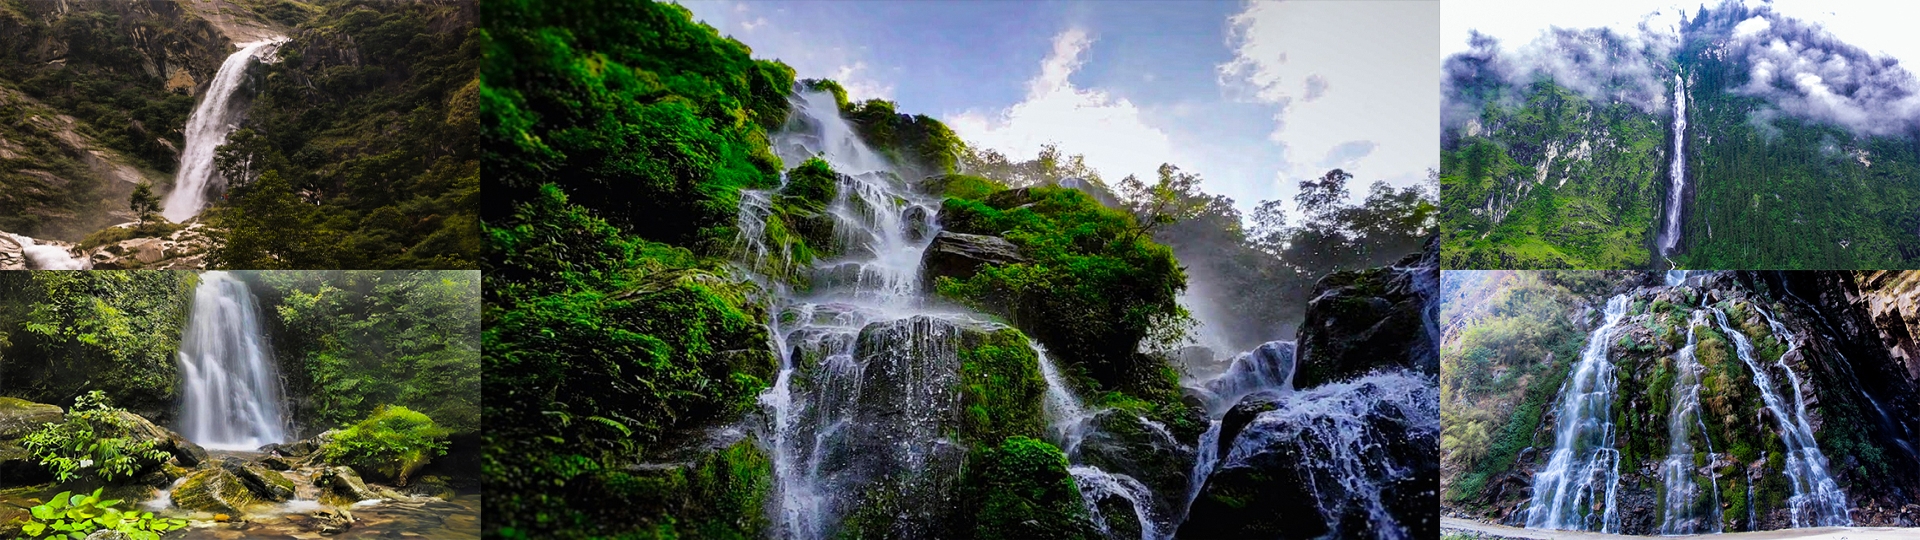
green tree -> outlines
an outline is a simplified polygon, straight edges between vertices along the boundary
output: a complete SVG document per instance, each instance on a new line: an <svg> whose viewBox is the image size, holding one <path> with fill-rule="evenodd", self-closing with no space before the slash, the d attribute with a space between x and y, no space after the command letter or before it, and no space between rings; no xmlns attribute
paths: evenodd
<svg viewBox="0 0 1920 540"><path fill-rule="evenodd" d="M160 199L152 193L150 182L142 181L134 187L129 199L129 208L136 214L136 226L142 226L157 217L157 213L160 209Z"/></svg>

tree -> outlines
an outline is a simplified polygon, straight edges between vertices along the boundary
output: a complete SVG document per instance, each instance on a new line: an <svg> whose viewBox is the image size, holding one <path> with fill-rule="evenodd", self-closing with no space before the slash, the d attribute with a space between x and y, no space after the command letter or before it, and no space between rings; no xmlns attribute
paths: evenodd
<svg viewBox="0 0 1920 540"><path fill-rule="evenodd" d="M129 200L130 209L136 216L136 226L143 226L150 221L158 218L157 213L160 209L160 199L152 193L150 182L142 181L135 186Z"/></svg>
<svg viewBox="0 0 1920 540"><path fill-rule="evenodd" d="M1345 183L1352 178L1351 174L1339 169L1332 169L1320 178L1305 180L1300 183L1300 192L1295 198L1300 210L1310 220L1326 218L1340 210L1349 193Z"/></svg>
<svg viewBox="0 0 1920 540"><path fill-rule="evenodd" d="M1170 164L1162 164L1157 171L1158 179L1154 184L1148 185L1132 174L1121 180L1121 194L1136 220L1135 236L1150 235L1157 228L1191 218L1206 207L1207 197L1198 192L1199 176L1180 172L1178 168Z"/></svg>

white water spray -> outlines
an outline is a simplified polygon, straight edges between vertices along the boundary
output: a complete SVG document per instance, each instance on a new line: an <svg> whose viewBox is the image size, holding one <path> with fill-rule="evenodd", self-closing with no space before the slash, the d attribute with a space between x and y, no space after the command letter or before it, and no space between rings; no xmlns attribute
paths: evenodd
<svg viewBox="0 0 1920 540"><path fill-rule="evenodd" d="M1673 153L1669 171L1670 183L1667 199L1665 222L1660 239L1659 249L1662 257L1669 256L1678 243L1680 234L1680 222L1682 211L1682 199L1686 181L1685 170L1686 161L1684 149L1685 131L1687 127L1685 81L1676 73L1674 94Z"/></svg>
<svg viewBox="0 0 1920 540"><path fill-rule="evenodd" d="M1786 469L1794 494L1788 499L1793 527L1826 526L1849 526L1852 522L1846 506L1846 497L1828 472L1828 462L1818 446L1806 416L1804 393L1797 375L1783 360L1799 347L1791 338L1791 332L1764 310L1754 305L1755 310L1766 319L1773 334L1787 345L1787 349L1774 365L1786 374L1794 401L1794 409L1789 412L1770 375L1754 356L1754 348L1747 336L1730 325L1724 311L1713 309L1716 322L1734 343L1736 355L1750 368L1754 385L1760 390L1763 403L1776 421L1782 442L1787 451Z"/></svg>
<svg viewBox="0 0 1920 540"><path fill-rule="evenodd" d="M277 366L265 337L257 302L244 283L223 272L202 273L179 353L184 398L180 431L186 438L206 448L229 450L253 450L265 444L286 442L288 429Z"/></svg>
<svg viewBox="0 0 1920 540"><path fill-rule="evenodd" d="M223 182L215 168L216 150L244 117L244 111L231 107L231 98L244 82L246 71L258 52L283 42L282 38L272 40L241 44L241 49L227 58L208 87L206 94L191 115L185 128L185 145L172 190L164 200L163 214L170 222L183 222L195 216L205 207L208 189L222 187Z"/></svg>
<svg viewBox="0 0 1920 540"><path fill-rule="evenodd" d="M1627 313L1630 301L1626 295L1617 295L1607 302L1603 324L1592 332L1580 360L1562 388L1556 414L1556 443L1547 466L1534 476L1533 497L1527 520L1527 528L1578 530L1598 530L1605 533L1617 533L1621 527L1616 500L1619 477L1619 452L1615 445L1611 408L1617 383L1608 354L1612 341L1611 333Z"/></svg>
<svg viewBox="0 0 1920 540"><path fill-rule="evenodd" d="M9 233L8 235L20 245L31 270L86 270L91 268L91 261L83 257L74 257L67 248L55 245L41 245L34 238Z"/></svg>

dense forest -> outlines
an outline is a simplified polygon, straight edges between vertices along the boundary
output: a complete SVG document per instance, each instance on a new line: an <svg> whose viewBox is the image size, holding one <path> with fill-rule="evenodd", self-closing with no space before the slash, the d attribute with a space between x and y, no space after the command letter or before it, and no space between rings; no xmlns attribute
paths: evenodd
<svg viewBox="0 0 1920 540"><path fill-rule="evenodd" d="M1920 523L1910 511L1920 456L1914 453L1916 395L1904 338L1883 342L1879 336L1908 336L1914 276L1901 272L1734 272L1664 276L1658 273L1586 271L1450 271L1443 282L1442 401L1443 509L1513 526L1589 529L1629 534L1679 534L1847 524L1908 527ZM1617 473L1598 475L1585 502L1552 507L1554 459L1601 447L1600 461ZM1569 429L1609 429L1606 441L1568 434ZM1568 403L1592 396L1598 401L1576 411ZM1565 510L1574 514L1572 523L1557 520Z"/></svg>
<svg viewBox="0 0 1920 540"><path fill-rule="evenodd" d="M1025 160L971 148L936 119L897 111L891 101L854 101L832 80L797 80L793 70L694 20L685 8L663 3L500 1L481 6L486 47L480 85L485 238L486 504L488 535L506 538L591 536L748 538L761 536L1094 538L1178 527L1194 455L1155 437L1194 441L1214 422L1186 391L1174 350L1189 343L1195 317L1180 300L1197 271L1220 276L1236 348L1285 337L1311 297L1403 294L1416 269L1367 272L1316 287L1327 272L1392 263L1420 249L1433 226L1430 190L1377 186L1363 204L1347 204L1349 174L1337 170L1304 184L1303 216L1286 220L1284 203L1268 203L1250 228L1229 200L1203 193L1199 178L1165 165L1154 178L1099 179L1079 159L1051 150ZM1085 503L1089 467L1134 471L1152 485L1153 501ZM1106 459L1063 447L1051 420L1069 403L1099 417ZM1355 298L1353 322L1406 311L1418 329L1420 296L1371 302ZM1274 526L1234 515L1232 490L1204 497L1222 532ZM807 451L814 419L782 420L794 414L843 415L847 433L823 433ZM844 121L863 155L813 139ZM810 453L835 472L817 478L793 471ZM1315 381L1359 375L1329 365ZM1347 350L1349 342L1330 337L1320 346Z"/></svg>
<svg viewBox="0 0 1920 540"><path fill-rule="evenodd" d="M471 0L396 2L365 0L269 0L126 2L115 0L64 2L6 0L0 11L0 141L0 230L60 246L102 268L473 268L481 250L478 228L477 81L480 43L474 29L478 6ZM139 208L136 192L155 196L169 192L188 144L185 129L198 101L209 99L210 81L237 44L284 38L248 68L233 100L238 125L214 160L223 181L210 188L211 207L189 222L171 223Z"/></svg>
<svg viewBox="0 0 1920 540"><path fill-rule="evenodd" d="M1909 268L1920 251L1920 229L1910 212L1920 188L1914 119L1896 111L1874 112L1882 96L1909 95L1912 76L1893 62L1883 63L1813 24L1734 3L1685 16L1675 45L1654 47L1646 40L1601 29L1556 31L1519 52L1502 50L1493 39L1482 37L1472 50L1448 58L1441 175L1449 268L1777 268L1782 269ZM1660 246L1669 197L1679 199L1675 247L1663 257ZM1794 91L1793 77L1836 85ZM1684 132L1676 133L1676 111L1684 115ZM1791 50L1770 48L1773 42L1797 44ZM1575 59L1555 64L1540 55ZM1784 50L1804 58L1776 58ZM1675 144L1683 157L1675 169Z"/></svg>
<svg viewBox="0 0 1920 540"><path fill-rule="evenodd" d="M478 468L480 420L479 275L471 271L281 271L275 272L96 271L0 273L0 470L7 472L0 484L0 534L40 535L108 511L128 516L125 526L156 533L226 521L257 534L301 531L478 530ZM355 508L361 519L337 510L369 498L394 503L386 508ZM103 520L90 528L121 526Z"/></svg>

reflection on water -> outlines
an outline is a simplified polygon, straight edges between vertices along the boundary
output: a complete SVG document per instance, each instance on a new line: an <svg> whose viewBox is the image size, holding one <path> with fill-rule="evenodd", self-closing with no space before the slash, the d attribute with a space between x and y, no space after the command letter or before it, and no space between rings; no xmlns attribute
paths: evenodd
<svg viewBox="0 0 1920 540"><path fill-rule="evenodd" d="M368 506L358 506L349 510L355 519L351 528L335 537L341 538L455 540L480 538L480 496L476 494L461 494L449 500L429 499L387 502ZM176 538L202 540L255 539L318 539L323 520L304 514L287 514L278 516L254 516L251 521L240 523L217 523L207 527L194 527Z"/></svg>

